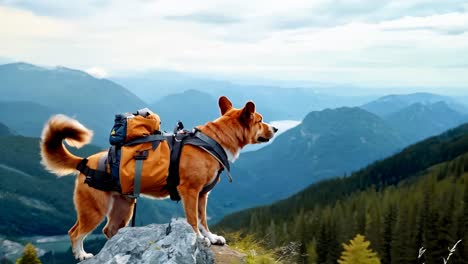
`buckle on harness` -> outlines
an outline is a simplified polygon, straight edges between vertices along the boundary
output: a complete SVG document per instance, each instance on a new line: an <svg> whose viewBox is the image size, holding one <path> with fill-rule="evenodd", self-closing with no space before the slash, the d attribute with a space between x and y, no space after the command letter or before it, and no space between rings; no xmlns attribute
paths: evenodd
<svg viewBox="0 0 468 264"><path fill-rule="evenodd" d="M137 151L135 155L134 156L135 160L146 160L148 156L148 150L145 150L141 151Z"/></svg>

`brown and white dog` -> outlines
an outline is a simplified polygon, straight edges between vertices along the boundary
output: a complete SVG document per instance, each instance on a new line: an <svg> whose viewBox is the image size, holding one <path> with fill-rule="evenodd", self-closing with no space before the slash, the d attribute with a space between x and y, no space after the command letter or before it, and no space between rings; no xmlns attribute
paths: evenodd
<svg viewBox="0 0 468 264"><path fill-rule="evenodd" d="M102 232L109 238L115 235L119 229L127 225L132 216L134 201L123 196L118 193L101 191L90 187L84 183L85 175L80 173L76 178L74 193L74 202L77 213L77 220L74 226L68 231L75 257L81 260L94 256L85 252L83 248L83 241L87 235L95 229L106 216L107 222ZM218 161L202 149L187 144L183 149L180 160L180 184L177 188L183 203L186 219L200 239L204 239L207 243L223 245L227 241L222 237L210 232L207 223L206 214L207 194L200 194L203 187L213 181L221 167ZM198 127L201 131L219 143L227 153L229 161L233 162L238 156L240 151L245 145L266 142L272 138L277 129L268 124L263 122L261 115L255 111L255 104L249 100L242 109L234 108L228 98L222 96L219 100L219 107L221 111L221 117ZM63 144L63 139L73 146L80 147L90 142L93 134L79 122L63 115L56 115L51 118L43 129L41 147L42 163L50 171L59 176L63 176L75 172L78 164L82 159L69 152ZM162 188L150 188L158 191L144 192L143 194L157 198L166 198L170 194ZM88 157L88 165L95 170L99 159L106 152L101 152Z"/></svg>

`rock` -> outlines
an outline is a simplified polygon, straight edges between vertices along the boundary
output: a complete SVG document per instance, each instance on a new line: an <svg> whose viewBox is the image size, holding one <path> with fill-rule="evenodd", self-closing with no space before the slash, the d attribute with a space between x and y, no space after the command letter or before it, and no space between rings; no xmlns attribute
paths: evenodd
<svg viewBox="0 0 468 264"><path fill-rule="evenodd" d="M24 245L8 240L0 239L0 259L5 258L14 261L18 258L21 257L23 251Z"/></svg>
<svg viewBox="0 0 468 264"><path fill-rule="evenodd" d="M16 242L0 238L0 259L7 259L13 262L17 259L22 256L24 248L24 245L21 244ZM37 248L36 247L37 256L40 257L44 255L45 251L41 249Z"/></svg>
<svg viewBox="0 0 468 264"><path fill-rule="evenodd" d="M184 218L177 220L172 220L170 224L154 224L142 227L127 227L120 229L116 235L106 242L102 250L95 256L80 263L83 264L128 264L139 263L143 264L158 263L171 263L175 264L192 263L214 263L214 255L210 247L204 244L204 241L197 239L197 236Z"/></svg>
<svg viewBox="0 0 468 264"><path fill-rule="evenodd" d="M242 264L246 263L246 259L247 255L239 252L232 249L227 245L223 246L212 246L212 250L214 254L215 262L217 264Z"/></svg>

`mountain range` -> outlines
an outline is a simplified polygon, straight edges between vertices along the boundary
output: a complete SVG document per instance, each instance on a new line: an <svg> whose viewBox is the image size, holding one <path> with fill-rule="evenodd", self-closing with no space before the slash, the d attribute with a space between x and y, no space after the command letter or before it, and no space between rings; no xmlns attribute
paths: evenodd
<svg viewBox="0 0 468 264"><path fill-rule="evenodd" d="M84 72L63 67L49 69L25 63L13 63L0 66L0 85L2 92L2 96L0 100L0 107L2 107L2 116L15 116L37 110L31 117L22 117L33 122L33 128L35 124L46 123L48 113L63 113L75 117L88 127L92 128L95 133L94 142L100 145L107 140L109 131L112 126L114 114L124 111L131 111L146 107L145 103L132 93L123 87L109 80L95 78ZM7 122L6 125L16 130L18 124L21 130L26 129L27 135L31 135L30 127L15 120L11 125ZM23 102L18 105L4 105L5 102ZM26 101L27 106L32 108L23 108ZM37 132L33 136L40 136Z"/></svg>
<svg viewBox="0 0 468 264"><path fill-rule="evenodd" d="M310 185L302 191L288 198L269 205L245 210L227 216L213 228L219 232L235 232L247 234L263 245L272 248L280 248L292 241L302 243L297 258L297 263L335 263L343 250L342 246L358 234L364 235L383 263L438 263L449 254L446 248L451 249L454 244L459 243L457 249L450 252L452 262L461 264L468 256L468 244L463 242L468 238L467 219L468 205L468 123L437 136L432 137L408 147L395 155L369 165L347 177L339 177Z"/></svg>
<svg viewBox="0 0 468 264"><path fill-rule="evenodd" d="M40 168L38 152L38 140L43 124L51 114L64 113L73 116L96 133L93 144L108 147L107 135L112 125L114 114L138 109L148 105L162 117L162 127L170 132L177 120L183 120L187 129L218 117L217 97L225 92L234 102L235 106L240 107L249 99L254 99L258 109L267 121L291 117L303 120L300 124L278 136L270 145L256 151L243 153L232 167L234 182L229 185L224 178L211 194L208 212L213 223L228 213L257 205L270 203L293 194L313 183L326 178L344 175L377 160L382 159L421 139L431 136L466 121L464 114L454 108L463 109L450 98L424 94L401 95L377 100L361 107L348 107L311 111L325 107L338 105L347 100L357 105L364 97L339 100L341 97L318 94L311 90L227 85L216 90L216 85L199 91L196 85L187 87L174 94L163 94L152 103L144 101L122 86L109 80L95 78L83 72L61 67L50 69L23 63L14 63L0 66L0 87L5 96L0 99L0 122L7 126L3 131L10 131L23 136L5 137L0 143L0 147L6 150L12 147L8 141L16 142L16 157L29 156L23 163L15 162L5 163L10 153L6 151L0 152L0 157L4 175L29 175L38 178L38 184L29 177L28 185L20 188L10 184L0 185L0 193L9 192L10 188L18 191L17 196L29 197L28 186L58 186L52 193L63 192L59 196L68 204L53 206L60 209L63 217L56 220L63 222L71 221L72 215L64 216L72 210L71 196L73 185L72 181L57 179ZM139 208L141 224L157 221L164 221L173 216L182 215L181 206L166 202L154 202L144 200ZM21 214L29 209L24 203L16 202L12 212ZM405 101L384 115L378 110L394 106L388 100ZM142 87L142 94L150 93L149 87ZM39 204L54 200L46 196ZM26 233L19 226L15 232ZM90 147L94 152L102 147ZM18 223L26 219L17 217ZM239 194L255 194L255 199L248 195ZM33 168L25 172L24 167ZM86 155L91 152L78 152Z"/></svg>
<svg viewBox="0 0 468 264"><path fill-rule="evenodd" d="M282 120L286 119L293 120L301 120L305 115L311 111L344 106L357 106L376 98L376 96L345 96L326 94L325 90L306 88L282 88L281 86L263 85L240 84L222 80L218 80L171 71L150 71L152 72L142 73L132 77L116 77L111 79L122 84L134 93L144 99L147 103L152 104L164 100L167 95L180 94L187 90L197 90L217 98L221 95L228 96L235 105L243 105L247 100L252 100L256 102L258 111L262 113L268 121Z"/></svg>
<svg viewBox="0 0 468 264"><path fill-rule="evenodd" d="M428 104L414 103L404 108L385 117L384 120L391 126L397 129L406 140L410 142L415 142L428 137L441 133L449 128L451 128L468 121L468 115L465 115L455 110L443 101Z"/></svg>
<svg viewBox="0 0 468 264"><path fill-rule="evenodd" d="M342 108L311 112L306 117L301 124L283 133L270 145L259 150L242 154L233 166L233 174L239 177L231 186L220 184L221 192L213 191L211 197L222 199L218 195L223 195L228 192L235 193L256 193L255 200L248 196L232 197L229 204L237 205L239 209L257 204L269 203L280 198L284 198L321 179L339 175L343 175L366 165L371 162L385 157L402 148L405 144L396 131L387 125L382 119L362 109L344 107Z"/></svg>
<svg viewBox="0 0 468 264"><path fill-rule="evenodd" d="M451 97L440 95L428 93L411 93L413 94L397 95L389 95L381 97L373 101L366 103L360 107L364 109L379 116L384 117L397 112L416 103L423 105L429 105L440 102L445 102L449 107L458 112L464 114L468 114L468 109L466 105L455 99Z"/></svg>

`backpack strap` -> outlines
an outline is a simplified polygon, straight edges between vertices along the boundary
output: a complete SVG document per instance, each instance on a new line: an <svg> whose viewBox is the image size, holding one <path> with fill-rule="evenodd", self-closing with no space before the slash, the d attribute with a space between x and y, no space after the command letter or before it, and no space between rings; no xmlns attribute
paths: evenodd
<svg viewBox="0 0 468 264"><path fill-rule="evenodd" d="M135 160L135 169L133 194L127 196L130 198L135 199L135 202L133 210L132 223L132 227L136 226L135 225L137 203L137 201L140 195L141 187L141 180L143 164L143 161L147 159L148 155L148 150L143 150L145 151L140 151L134 156Z"/></svg>
<svg viewBox="0 0 468 264"><path fill-rule="evenodd" d="M97 170L100 171L105 172L107 171L106 166L108 159L108 152L105 153L105 154L101 156L98 162Z"/></svg>
<svg viewBox="0 0 468 264"><path fill-rule="evenodd" d="M84 158L80 162L77 166L76 169L82 173L86 177L84 182L90 186L99 190L106 191L115 191L121 193L121 189L119 184L115 182L111 175L105 171L91 169L89 166L87 166L88 159Z"/></svg>
<svg viewBox="0 0 468 264"><path fill-rule="evenodd" d="M135 139L124 144L124 146L128 146L145 143L148 142L154 142L158 144L159 144L160 141L165 140L166 140L166 136L165 136L161 134L158 134L154 135L150 135L143 137ZM155 149L154 145L153 148L154 149ZM156 147L157 149L157 146Z"/></svg>

